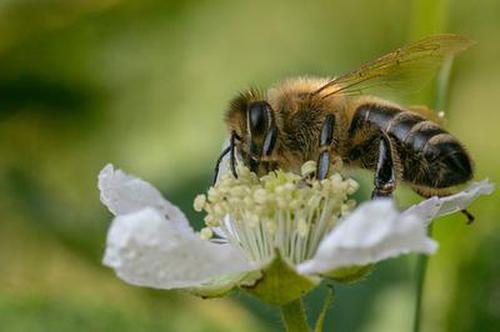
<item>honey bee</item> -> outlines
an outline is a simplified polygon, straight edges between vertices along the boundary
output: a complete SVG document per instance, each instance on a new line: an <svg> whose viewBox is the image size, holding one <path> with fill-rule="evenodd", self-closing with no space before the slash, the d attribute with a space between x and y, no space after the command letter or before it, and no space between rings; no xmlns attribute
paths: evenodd
<svg viewBox="0 0 500 332"><path fill-rule="evenodd" d="M423 197L452 195L456 186L468 182L473 176L473 163L464 146L441 126L438 118L433 111L425 107L406 107L365 93L367 89L381 86L400 90L403 83L424 77L436 71L445 61L471 46L473 42L462 36L451 34L441 34L427 37L393 51L346 74L336 78L320 78L302 77L289 79L265 91L252 88L239 94L231 102L225 119L230 136L230 144L218 159L215 171L217 177L220 162L225 155L229 154L232 174L236 177L236 153L252 171L260 175L279 168L287 170L298 171L303 163L309 160L317 160L316 176L320 180L326 177L333 162L339 157L345 166L367 169L374 172L373 198L391 196L398 183L405 183ZM469 219L473 217L465 211Z"/></svg>

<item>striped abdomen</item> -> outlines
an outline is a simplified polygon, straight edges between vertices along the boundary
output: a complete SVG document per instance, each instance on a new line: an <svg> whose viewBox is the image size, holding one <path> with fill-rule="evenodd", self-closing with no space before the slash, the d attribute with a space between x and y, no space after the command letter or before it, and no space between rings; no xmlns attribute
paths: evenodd
<svg viewBox="0 0 500 332"><path fill-rule="evenodd" d="M472 178L472 163L467 153L458 140L435 123L416 113L386 106L371 104L359 106L354 116L350 130L351 138L355 138L360 129L366 135L365 140L376 144L381 131L387 133L394 145L393 153L397 153L401 164L401 173L403 180L409 182L418 187L428 187L438 189L446 188L466 182ZM359 158L364 166L371 168L374 160L360 154ZM367 147L374 150L374 146Z"/></svg>

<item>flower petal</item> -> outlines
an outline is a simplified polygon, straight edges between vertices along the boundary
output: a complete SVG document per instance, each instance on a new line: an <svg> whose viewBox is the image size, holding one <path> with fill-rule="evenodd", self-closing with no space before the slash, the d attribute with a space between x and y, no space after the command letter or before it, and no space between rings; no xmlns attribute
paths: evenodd
<svg viewBox="0 0 500 332"><path fill-rule="evenodd" d="M412 252L417 252L429 254L434 252L437 248L437 243L427 236L426 228L419 217L413 214L401 215L396 209L392 200L377 200L364 203L328 234L322 241L314 257L298 266L299 272L310 274L327 274L338 268L367 265L391 257Z"/></svg>
<svg viewBox="0 0 500 332"><path fill-rule="evenodd" d="M98 187L100 191L100 198L103 204L116 216L123 215L138 211L147 207L151 207L156 209L162 213L167 219L174 221L177 226L187 232L193 232L187 219L181 210L163 198L161 194L154 186L143 180L124 173L120 169L115 170L112 164L108 164L103 168L98 177Z"/></svg>
<svg viewBox="0 0 500 332"><path fill-rule="evenodd" d="M161 212L149 207L132 213L118 216L114 219L108 234L106 249L103 263L114 269L119 277L130 284L164 289L194 287L201 285L211 278L226 274L237 273L249 270L250 267L239 250L228 244L219 245L203 240L193 232L188 233L175 227L173 223L166 219Z"/></svg>
<svg viewBox="0 0 500 332"><path fill-rule="evenodd" d="M479 182L474 182L466 189L456 194L444 197L439 197L435 196L409 208L402 215L413 214L422 218L426 224L430 223L434 219L438 217L443 216L457 212L466 208L477 198L482 195L487 195L492 193L494 189L494 185L486 179Z"/></svg>

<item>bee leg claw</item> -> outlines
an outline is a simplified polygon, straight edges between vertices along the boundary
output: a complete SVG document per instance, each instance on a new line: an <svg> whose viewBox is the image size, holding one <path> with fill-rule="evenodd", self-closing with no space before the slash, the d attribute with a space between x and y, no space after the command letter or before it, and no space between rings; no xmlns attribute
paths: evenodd
<svg viewBox="0 0 500 332"><path fill-rule="evenodd" d="M465 224L469 225L473 223L475 219L475 218L470 212L465 209L464 209L459 212L463 213L467 218L467 223Z"/></svg>

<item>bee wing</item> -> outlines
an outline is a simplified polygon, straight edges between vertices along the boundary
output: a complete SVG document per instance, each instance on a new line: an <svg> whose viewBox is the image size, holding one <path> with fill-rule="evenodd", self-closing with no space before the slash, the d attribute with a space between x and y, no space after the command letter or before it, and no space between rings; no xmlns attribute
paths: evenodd
<svg viewBox="0 0 500 332"><path fill-rule="evenodd" d="M475 42L463 36L452 34L441 34L426 37L389 53L371 62L364 64L352 71L330 81L319 89L315 93L326 91L323 98L335 95L357 95L363 93L368 89L376 87L388 88L392 90L414 88L421 86L431 79L445 60L463 51L475 43Z"/></svg>

